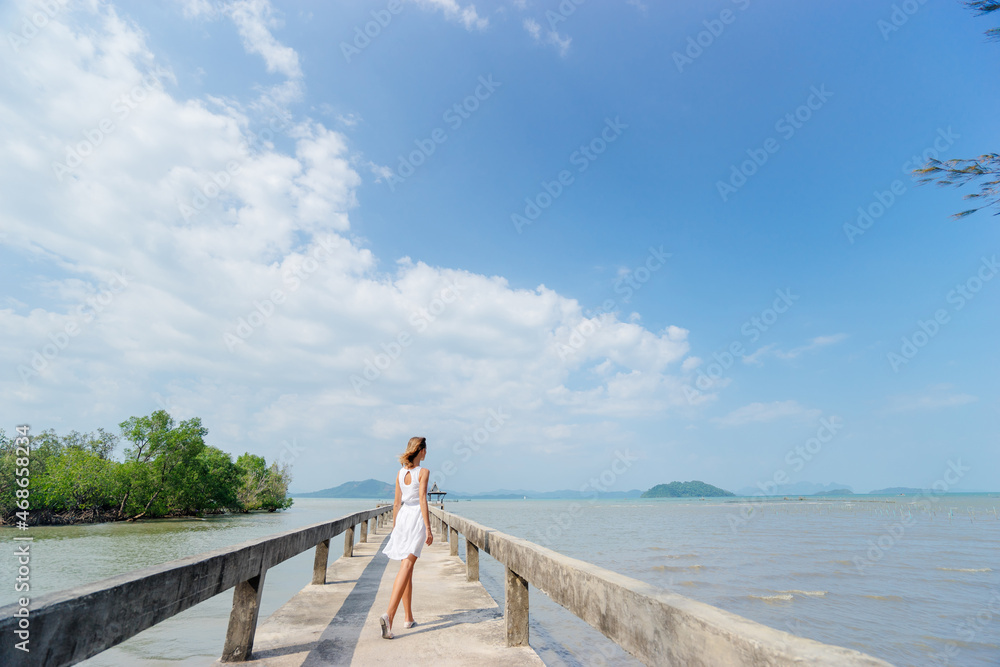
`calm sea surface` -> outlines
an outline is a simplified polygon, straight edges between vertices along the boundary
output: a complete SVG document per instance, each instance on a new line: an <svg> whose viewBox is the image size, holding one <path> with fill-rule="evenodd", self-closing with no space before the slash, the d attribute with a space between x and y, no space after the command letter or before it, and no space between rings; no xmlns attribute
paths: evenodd
<svg viewBox="0 0 1000 667"><path fill-rule="evenodd" d="M791 501L667 500L563 501L520 500L450 502L446 509L502 531L795 634L860 650L899 665L1000 666L1000 494L939 495L926 511L910 497ZM122 524L32 528L31 586L35 596L373 507L372 500L297 499L292 509L280 513ZM222 648L232 596L227 591L87 661L83 665L205 665L217 659ZM531 588L531 643L549 665L634 665L632 658L536 590ZM260 619L266 618L309 582L313 555L311 550L267 572ZM482 581L494 598L503 602L502 567L486 555L481 560ZM0 558L0 574L7 583L14 580L15 558ZM0 587L0 605L15 601L13 585ZM14 529L3 528L0 532L12 553Z"/></svg>

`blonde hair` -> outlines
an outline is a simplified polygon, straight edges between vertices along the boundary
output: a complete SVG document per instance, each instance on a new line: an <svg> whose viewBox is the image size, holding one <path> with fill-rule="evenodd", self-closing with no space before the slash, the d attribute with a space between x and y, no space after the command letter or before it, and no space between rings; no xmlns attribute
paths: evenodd
<svg viewBox="0 0 1000 667"><path fill-rule="evenodd" d="M426 438L422 437L412 437L408 442L405 452L399 456L399 461L404 468L411 468L414 460L421 450L426 449Z"/></svg>

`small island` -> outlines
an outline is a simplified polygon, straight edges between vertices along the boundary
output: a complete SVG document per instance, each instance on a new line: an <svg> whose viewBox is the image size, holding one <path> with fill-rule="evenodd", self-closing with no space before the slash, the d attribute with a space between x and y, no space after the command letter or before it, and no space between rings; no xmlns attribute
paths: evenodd
<svg viewBox="0 0 1000 667"><path fill-rule="evenodd" d="M674 481L668 484L659 484L641 494L641 498L686 497L723 497L734 496L736 494L703 482L695 480L696 481L682 482Z"/></svg>
<svg viewBox="0 0 1000 667"><path fill-rule="evenodd" d="M923 489L911 487L888 487L890 488L879 489L870 491L868 495L895 495L918 494L923 494L934 493L934 491L927 489Z"/></svg>
<svg viewBox="0 0 1000 667"><path fill-rule="evenodd" d="M839 496L854 495L852 490L844 488L836 489L818 492L811 495L813 496Z"/></svg>

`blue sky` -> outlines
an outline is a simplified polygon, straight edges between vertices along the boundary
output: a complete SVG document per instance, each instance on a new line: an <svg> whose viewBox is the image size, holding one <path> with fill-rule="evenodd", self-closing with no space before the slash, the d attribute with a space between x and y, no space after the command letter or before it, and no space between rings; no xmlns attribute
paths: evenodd
<svg viewBox="0 0 1000 667"><path fill-rule="evenodd" d="M3 263L3 426L89 430L165 407L178 419L201 416L211 443L235 454L248 450L292 465L293 490L316 490L354 479L391 479L394 455L410 435L425 434L432 446L427 462L445 489L579 488L594 478L618 491L691 478L737 489L775 479L844 483L859 491L890 485L930 486L958 459L971 469L951 490L993 488L997 460L999 280L992 281L1000 224L988 211L953 222L963 191L915 184L912 156L970 157L995 150L1000 46L982 35L992 24L953 2L909 4L852 1L805 7L786 2L463 2L456 0L356 3L179 0L171 3L56 2L42 19L31 2L9 2L0 13L4 70L0 77ZM74 168L54 168L91 139L101 138ZM85 320L78 307L104 292L110 302ZM905 363L891 361L915 335L920 346ZM874 213L869 227L850 231L860 209ZM815 449L801 466L795 448ZM843 424L826 439L823 423Z"/></svg>

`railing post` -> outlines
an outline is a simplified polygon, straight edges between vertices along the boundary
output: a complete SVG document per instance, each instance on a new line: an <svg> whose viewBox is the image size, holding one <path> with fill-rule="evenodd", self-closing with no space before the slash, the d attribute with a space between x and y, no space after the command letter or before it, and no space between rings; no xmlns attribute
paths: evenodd
<svg viewBox="0 0 1000 667"><path fill-rule="evenodd" d="M360 537L359 541L362 543L367 543L368 537L368 519L362 521L360 525L361 530L360 533Z"/></svg>
<svg viewBox="0 0 1000 667"><path fill-rule="evenodd" d="M528 582L506 566L504 615L506 630L506 641L508 647L521 646L527 646L529 638L528 613Z"/></svg>
<svg viewBox="0 0 1000 667"><path fill-rule="evenodd" d="M353 557L354 535L354 526L352 525L346 529L345 533L344 554L345 557Z"/></svg>
<svg viewBox="0 0 1000 667"><path fill-rule="evenodd" d="M234 591L232 608L221 662L242 662L250 659L252 651L260 604L266 570L262 570L260 574L236 585Z"/></svg>
<svg viewBox="0 0 1000 667"><path fill-rule="evenodd" d="M330 540L326 539L317 544L314 561L313 577L311 583L315 585L322 585L326 583L326 573L328 562Z"/></svg>
<svg viewBox="0 0 1000 667"><path fill-rule="evenodd" d="M458 531L454 528L450 528L450 556L458 556Z"/></svg>
<svg viewBox="0 0 1000 667"><path fill-rule="evenodd" d="M479 548L466 537L466 555L467 577L467 581L479 581Z"/></svg>

